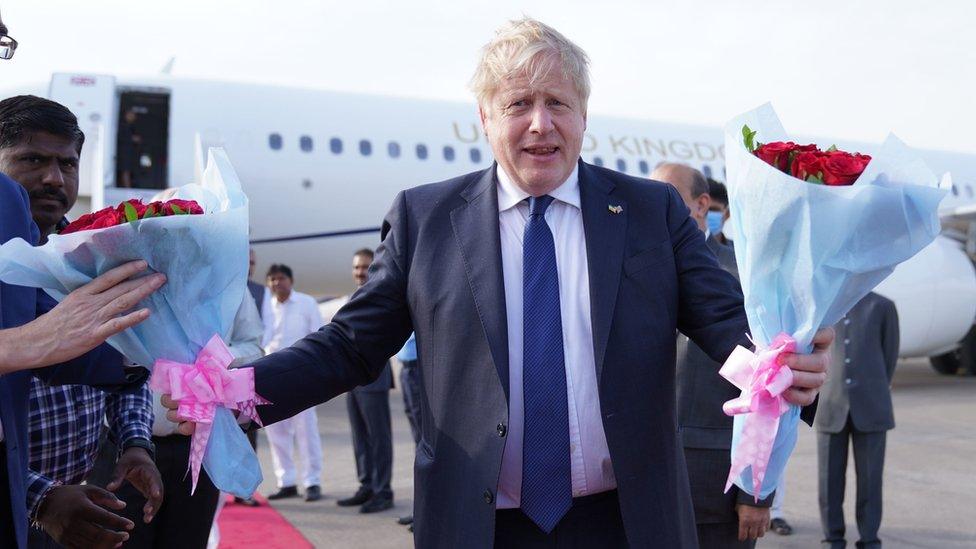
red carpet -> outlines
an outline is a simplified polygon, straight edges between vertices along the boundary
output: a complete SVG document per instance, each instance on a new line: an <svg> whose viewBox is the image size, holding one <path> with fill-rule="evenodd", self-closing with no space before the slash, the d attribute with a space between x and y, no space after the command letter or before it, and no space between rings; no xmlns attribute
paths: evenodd
<svg viewBox="0 0 976 549"><path fill-rule="evenodd" d="M218 520L220 531L220 549L251 549L259 547L263 549L313 549L313 545L260 495L256 495L256 499L262 504L258 507L249 507L233 503L231 496L220 513Z"/></svg>

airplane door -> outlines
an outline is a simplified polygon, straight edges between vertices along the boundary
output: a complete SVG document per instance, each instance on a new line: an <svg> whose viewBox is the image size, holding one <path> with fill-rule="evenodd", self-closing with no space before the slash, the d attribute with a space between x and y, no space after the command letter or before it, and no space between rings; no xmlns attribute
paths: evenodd
<svg viewBox="0 0 976 549"><path fill-rule="evenodd" d="M111 171L105 168L113 165L110 160L114 150L114 133L113 128L115 116L115 80L114 76L64 73L54 73L48 92L48 98L65 106L75 114L80 128L86 136L79 167L79 195L75 206L69 214L69 218L73 219L96 208L102 207L104 186L111 176Z"/></svg>
<svg viewBox="0 0 976 549"><path fill-rule="evenodd" d="M119 188L150 189L165 189L168 185L168 151L170 96L167 90L155 91L131 90L133 91L121 91L119 98L118 125L116 144L116 157L115 186Z"/></svg>

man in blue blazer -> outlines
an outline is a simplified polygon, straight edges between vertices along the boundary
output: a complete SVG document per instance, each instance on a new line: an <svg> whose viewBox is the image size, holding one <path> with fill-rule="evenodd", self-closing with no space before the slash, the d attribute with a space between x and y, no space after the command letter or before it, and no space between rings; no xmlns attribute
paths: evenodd
<svg viewBox="0 0 976 549"><path fill-rule="evenodd" d="M124 370L121 355L101 343L108 337L145 319L149 311L142 310L119 317L117 313L130 309L162 284L161 275L130 281L125 280L146 268L144 262L132 262L112 271L74 292L59 306L41 290L0 283L0 433L0 547L26 547L28 521L24 483L28 465L27 417L31 374L53 384L85 383L111 390L141 384L146 374L144 369ZM124 529L132 524L101 507L119 509L120 502L109 493L94 487L64 487L73 489L72 496L57 517L50 517L49 525L76 537L71 540L89 547L111 547L125 539ZM18 184L0 173L0 244L18 237L33 243L37 241L38 230L31 217L27 192ZM110 529L76 531L70 522L76 518L101 524Z"/></svg>
<svg viewBox="0 0 976 549"><path fill-rule="evenodd" d="M723 361L749 330L733 277L719 267L677 192L670 186L595 167L580 161L589 84L586 54L555 30L526 18L501 29L486 47L474 80L483 126L497 162L491 169L400 192L385 220L380 247L367 281L328 325L292 346L255 362L256 391L274 404L258 409L264 421L276 421L376 378L413 330L422 365L421 436L415 460L415 540L418 547L697 547L695 525L675 411L675 332L680 328L716 360ZM788 358L797 378L788 398L802 405L811 403L824 378L831 330L820 333L816 353Z"/></svg>

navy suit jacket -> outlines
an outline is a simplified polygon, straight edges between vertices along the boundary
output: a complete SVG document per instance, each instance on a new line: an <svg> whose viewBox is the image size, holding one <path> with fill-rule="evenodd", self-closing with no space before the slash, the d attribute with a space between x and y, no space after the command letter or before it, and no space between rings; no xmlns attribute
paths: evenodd
<svg viewBox="0 0 976 549"><path fill-rule="evenodd" d="M384 222L382 239L367 282L335 316L333 322L288 348L254 362L257 392L275 404L258 410L265 421L277 421L376 378L414 330L422 364L421 437L415 460L415 540L418 547L493 547L495 497L508 423L508 350L495 167L487 170L400 192ZM677 192L671 186L580 163L579 180L588 264L594 353L603 422L610 451L627 539L633 547L697 547L697 541L686 470L675 413L675 341L679 327L716 360L723 361L749 330L735 279L719 267Z"/></svg>
<svg viewBox="0 0 976 549"><path fill-rule="evenodd" d="M109 391L139 386L145 379L145 370L134 371L123 368L123 357L105 344L91 352L64 364L37 370L21 371L0 376L0 421L3 427L9 483L9 487L0 487L0 497L4 497L3 492L9 492L13 516L0 517L0 540L16 537L18 547L26 547L28 522L24 481L28 466L28 405L30 393L30 376L34 375L50 384L90 384ZM31 218L27 194L19 184L0 174L0 244L17 237L36 244L39 231ZM57 305L43 290L0 283L0 329L14 328L29 322Z"/></svg>

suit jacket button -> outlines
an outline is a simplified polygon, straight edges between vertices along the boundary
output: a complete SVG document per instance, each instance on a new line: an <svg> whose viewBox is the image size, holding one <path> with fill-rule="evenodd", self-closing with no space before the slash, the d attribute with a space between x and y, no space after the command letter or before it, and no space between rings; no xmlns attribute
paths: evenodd
<svg viewBox="0 0 976 549"><path fill-rule="evenodd" d="M497 433L499 437L503 437L505 436L507 432L507 428L505 424L503 423L499 423L496 428Z"/></svg>
<svg viewBox="0 0 976 549"><path fill-rule="evenodd" d="M493 493L489 490L485 490L483 494L483 496L485 503L490 505L494 503L494 497Z"/></svg>

